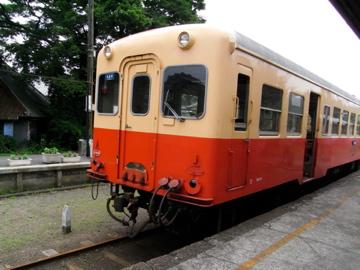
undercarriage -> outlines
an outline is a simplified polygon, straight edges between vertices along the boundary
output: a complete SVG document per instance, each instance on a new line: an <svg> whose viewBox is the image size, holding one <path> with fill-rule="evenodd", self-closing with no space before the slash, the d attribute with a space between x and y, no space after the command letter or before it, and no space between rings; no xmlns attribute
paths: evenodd
<svg viewBox="0 0 360 270"><path fill-rule="evenodd" d="M145 228L148 224L152 224L164 226L170 226L175 220L182 210L182 206L177 203L169 200L169 194L176 191L178 189L179 183L165 178L161 179L159 187L155 189L152 193L134 189L126 186L121 186L118 184L110 184L110 197L107 201L107 211L112 218L126 226L130 226L130 235L135 236ZM148 214L147 220L135 230L135 225L137 221L138 214L140 207L146 210ZM158 194L161 189L163 195Z"/></svg>

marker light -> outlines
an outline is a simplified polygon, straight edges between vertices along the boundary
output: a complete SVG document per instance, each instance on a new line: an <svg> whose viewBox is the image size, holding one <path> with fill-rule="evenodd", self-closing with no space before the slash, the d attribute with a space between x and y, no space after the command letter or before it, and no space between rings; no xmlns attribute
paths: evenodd
<svg viewBox="0 0 360 270"><path fill-rule="evenodd" d="M187 32L181 32L178 37L178 46L183 49L187 49L190 48L193 42L193 40L189 33Z"/></svg>
<svg viewBox="0 0 360 270"><path fill-rule="evenodd" d="M110 59L112 56L112 52L110 46L105 46L104 49L104 56L108 59Z"/></svg>
<svg viewBox="0 0 360 270"><path fill-rule="evenodd" d="M201 186L201 185L197 179L190 179L189 181L185 181L184 183L184 187L186 192L191 195L195 195L199 193L202 187Z"/></svg>

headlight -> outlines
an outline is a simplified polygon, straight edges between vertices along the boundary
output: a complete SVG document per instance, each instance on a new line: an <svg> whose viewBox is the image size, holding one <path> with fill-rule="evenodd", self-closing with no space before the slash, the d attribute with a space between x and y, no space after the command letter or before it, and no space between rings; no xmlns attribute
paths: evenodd
<svg viewBox="0 0 360 270"><path fill-rule="evenodd" d="M191 47L193 43L193 39L188 32L181 32L178 37L178 46L183 49L187 49Z"/></svg>
<svg viewBox="0 0 360 270"><path fill-rule="evenodd" d="M108 59L110 59L112 56L112 51L110 47L111 46L105 46L104 49L104 56Z"/></svg>

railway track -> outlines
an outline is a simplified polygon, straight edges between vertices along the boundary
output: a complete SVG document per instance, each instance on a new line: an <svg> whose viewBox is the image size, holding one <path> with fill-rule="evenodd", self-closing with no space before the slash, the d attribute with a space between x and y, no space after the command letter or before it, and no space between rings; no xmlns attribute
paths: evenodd
<svg viewBox="0 0 360 270"><path fill-rule="evenodd" d="M21 264L7 268L10 270L27 269L46 264L52 262L52 261L61 259L66 257L75 255L79 253L88 251L109 244L114 243L117 241L123 240L129 238L125 236L120 236L114 238L103 241L97 243L93 243L89 242L88 244L78 248L72 249L59 253L55 254L51 256L47 256L40 259L39 259Z"/></svg>
<svg viewBox="0 0 360 270"><path fill-rule="evenodd" d="M16 197L32 195L37 194L54 192L59 191L63 191L77 189L90 187L93 186L89 183L87 184L75 185L71 186L57 187L45 189L40 189L28 191L18 192L14 193L10 193L2 195L0 195L0 199L4 199L12 197Z"/></svg>
<svg viewBox="0 0 360 270"><path fill-rule="evenodd" d="M145 261L155 257L163 255L188 244L189 241L177 238L175 235L160 228L155 228L142 233L135 238L131 238L127 236L119 236L101 242L93 243L89 243L78 248L68 250L43 258L13 266L9 266L5 269L36 269L40 270L45 269L70 269L74 270L89 269L112 269L115 267L118 269L124 268L141 261Z"/></svg>

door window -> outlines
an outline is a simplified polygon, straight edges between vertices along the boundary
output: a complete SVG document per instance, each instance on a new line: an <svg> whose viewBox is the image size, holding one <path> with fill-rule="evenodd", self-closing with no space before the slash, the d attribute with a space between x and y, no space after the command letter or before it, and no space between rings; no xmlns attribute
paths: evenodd
<svg viewBox="0 0 360 270"><path fill-rule="evenodd" d="M248 76L242 74L238 74L237 89L237 97L236 95L237 101L235 125L234 129L237 131L243 131L247 129L247 118L248 106L249 86L249 82L250 80Z"/></svg>
<svg viewBox="0 0 360 270"><path fill-rule="evenodd" d="M140 76L136 76L133 80L132 99L132 103L131 107L134 114L142 115L146 115L148 113L149 107L150 85L150 78L146 75L142 75Z"/></svg>

